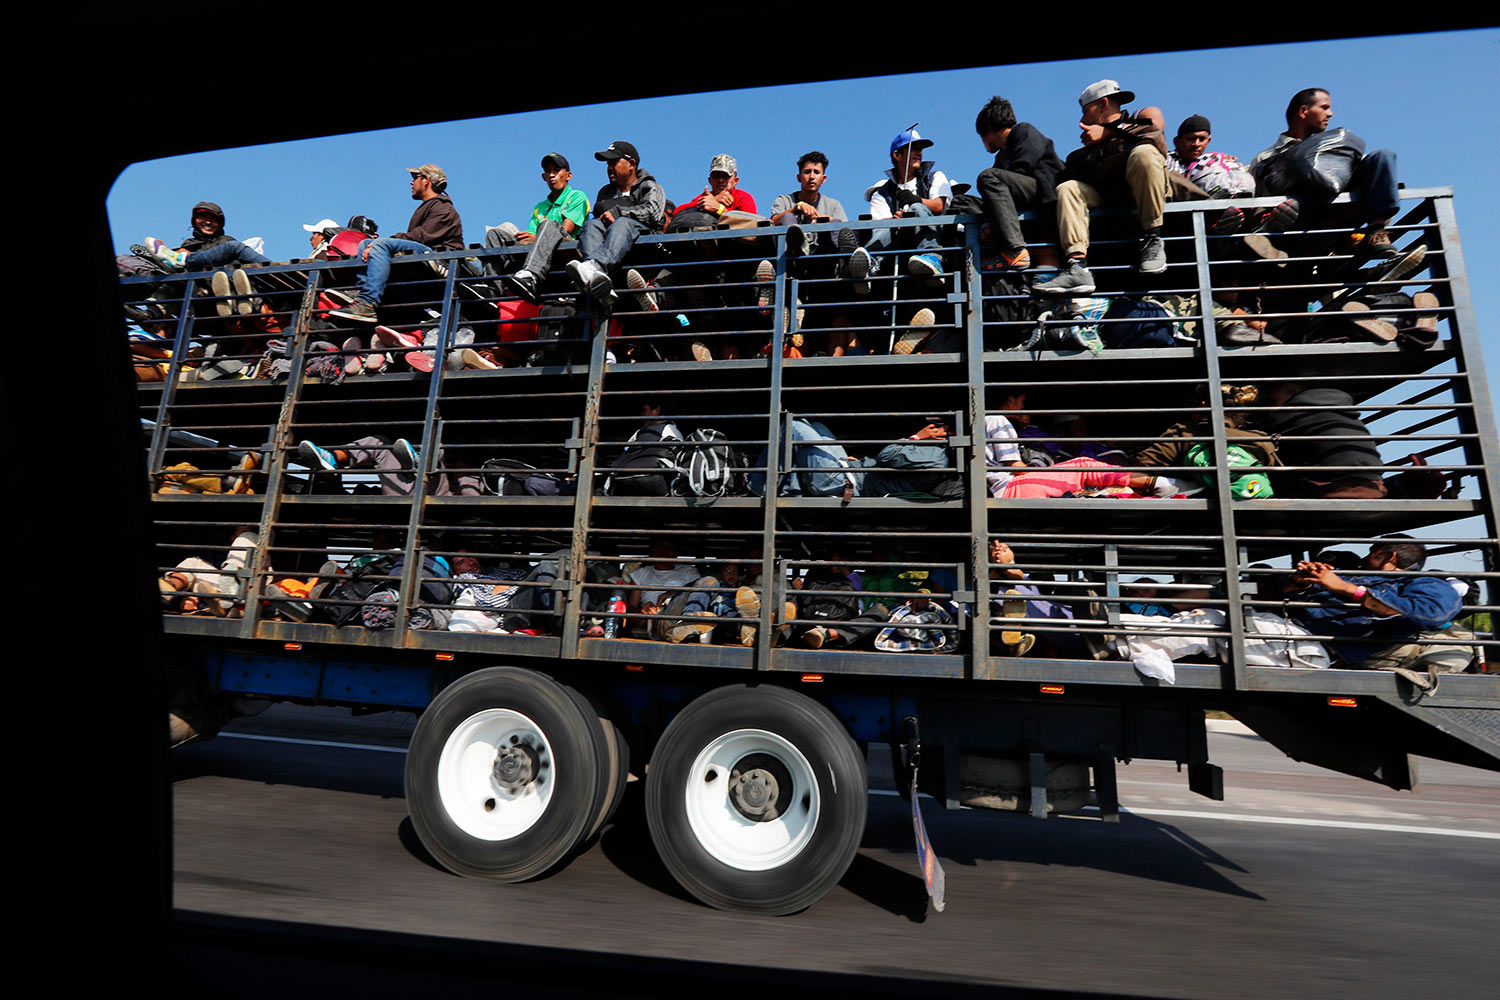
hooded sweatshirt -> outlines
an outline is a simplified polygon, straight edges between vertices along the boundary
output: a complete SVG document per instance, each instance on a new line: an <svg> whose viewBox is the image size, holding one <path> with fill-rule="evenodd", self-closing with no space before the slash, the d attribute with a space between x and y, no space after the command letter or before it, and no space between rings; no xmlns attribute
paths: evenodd
<svg viewBox="0 0 1500 1000"><path fill-rule="evenodd" d="M648 232L655 232L661 229L665 211L665 192L651 174L641 171L629 192L622 194L612 182L601 187L594 201L593 213L596 218L602 216L605 211L613 211L616 217L633 219L645 226Z"/></svg>
<svg viewBox="0 0 1500 1000"><path fill-rule="evenodd" d="M190 215L190 235L181 245L179 249L192 253L235 240L223 231L225 219L224 213L218 204L206 201L201 201L194 206ZM202 213L212 214L218 218L220 230L219 234L211 237L202 237L192 223L192 217Z"/></svg>

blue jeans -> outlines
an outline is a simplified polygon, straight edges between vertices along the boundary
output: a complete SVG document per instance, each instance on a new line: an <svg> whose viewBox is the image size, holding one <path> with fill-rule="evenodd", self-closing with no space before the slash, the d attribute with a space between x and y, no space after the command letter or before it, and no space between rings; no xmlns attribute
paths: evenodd
<svg viewBox="0 0 1500 1000"><path fill-rule="evenodd" d="M911 238L908 234L915 234L916 248L923 252L935 250L940 246L935 227L925 226L914 229L900 229L902 243ZM872 253L891 249L897 239L897 229L879 229L874 232L864 247ZM918 202L904 210L906 216L931 217L936 214L924 204Z"/></svg>
<svg viewBox="0 0 1500 1000"><path fill-rule="evenodd" d="M1396 155L1391 149L1383 148L1366 154L1359 163L1352 186L1361 201L1361 214L1364 220L1389 220L1397 214L1399 206L1399 195L1396 171Z"/></svg>
<svg viewBox="0 0 1500 1000"><path fill-rule="evenodd" d="M185 271L198 271L218 268L232 263L251 264L270 263L270 258L258 253L240 241L233 240L209 248L191 253L185 258Z"/></svg>
<svg viewBox="0 0 1500 1000"><path fill-rule="evenodd" d="M620 217L606 227L602 221L596 218L589 219L581 230L579 237L579 247L584 259L592 261L607 272L617 267L629 252L638 238L647 232L646 226L632 218Z"/></svg>
<svg viewBox="0 0 1500 1000"><path fill-rule="evenodd" d="M432 253L432 249L419 242L391 237L361 240L357 251L361 255L367 245L370 251L366 269L358 284L358 297L374 305L379 304L389 279L391 255L402 250L418 253Z"/></svg>
<svg viewBox="0 0 1500 1000"><path fill-rule="evenodd" d="M843 462L848 456L825 425L817 421L794 419L789 423L793 442L816 442L810 445L793 445L793 466L806 467L814 470L781 475L779 494L786 496L824 496L841 494L848 481ZM747 486L754 495L764 495L766 477L764 472L749 472L747 476ZM864 478L863 473L853 473L857 494ZM766 466L767 452L763 449L756 462L761 467Z"/></svg>

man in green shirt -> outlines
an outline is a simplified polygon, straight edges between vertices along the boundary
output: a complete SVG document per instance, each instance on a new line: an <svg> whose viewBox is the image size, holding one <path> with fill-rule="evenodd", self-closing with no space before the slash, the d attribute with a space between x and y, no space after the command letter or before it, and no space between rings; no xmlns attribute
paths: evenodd
<svg viewBox="0 0 1500 1000"><path fill-rule="evenodd" d="M520 245L533 246L526 263L549 261L557 243L574 236L584 223L590 210L590 201L584 193L570 186L572 175L568 160L560 153L550 152L541 159L542 178L548 187L548 195L533 207L527 229L522 231L512 223L505 223L498 227L487 227L486 248ZM543 227L547 221L555 222L555 226Z"/></svg>

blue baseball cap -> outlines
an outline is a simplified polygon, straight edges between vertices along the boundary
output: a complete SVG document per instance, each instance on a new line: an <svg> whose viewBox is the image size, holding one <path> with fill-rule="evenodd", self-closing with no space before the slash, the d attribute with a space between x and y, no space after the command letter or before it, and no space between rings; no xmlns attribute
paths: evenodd
<svg viewBox="0 0 1500 1000"><path fill-rule="evenodd" d="M889 152L893 154L900 149L910 144L914 144L918 149L924 149L933 145L933 141L921 137L919 133L913 128L900 133L892 140Z"/></svg>

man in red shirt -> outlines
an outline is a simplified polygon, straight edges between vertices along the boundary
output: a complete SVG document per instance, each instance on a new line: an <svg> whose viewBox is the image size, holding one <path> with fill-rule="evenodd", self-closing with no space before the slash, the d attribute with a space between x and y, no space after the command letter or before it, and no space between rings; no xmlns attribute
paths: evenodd
<svg viewBox="0 0 1500 1000"><path fill-rule="evenodd" d="M756 205L753 196L738 188L739 181L736 158L727 154L718 154L712 158L707 183L703 192L691 201L679 206L667 231L674 232L700 228L711 228L719 223L728 211L756 214Z"/></svg>

